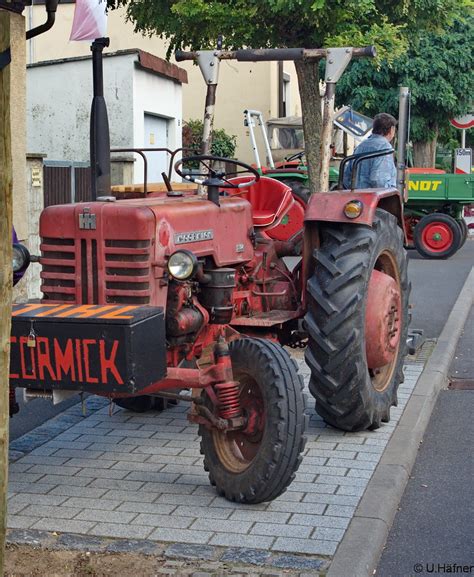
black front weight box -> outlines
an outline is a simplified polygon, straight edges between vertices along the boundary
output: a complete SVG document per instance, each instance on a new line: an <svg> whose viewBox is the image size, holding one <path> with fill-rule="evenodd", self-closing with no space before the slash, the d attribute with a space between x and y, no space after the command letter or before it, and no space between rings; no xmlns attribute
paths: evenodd
<svg viewBox="0 0 474 577"><path fill-rule="evenodd" d="M59 389L74 390L96 394L109 393L120 393L135 394L166 376L166 346L164 313L162 307L111 305L14 304L12 311L10 386L41 390Z"/></svg>

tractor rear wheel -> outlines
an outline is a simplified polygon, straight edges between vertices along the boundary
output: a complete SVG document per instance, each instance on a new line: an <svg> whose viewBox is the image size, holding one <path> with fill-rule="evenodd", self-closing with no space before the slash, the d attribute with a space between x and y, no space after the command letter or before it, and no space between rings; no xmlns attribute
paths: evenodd
<svg viewBox="0 0 474 577"><path fill-rule="evenodd" d="M441 213L432 213L423 217L417 224L414 230L414 243L415 247L420 254L426 258L435 259L445 259L454 255L460 248L462 239L460 226L456 220L449 215Z"/></svg>
<svg viewBox="0 0 474 577"><path fill-rule="evenodd" d="M204 468L208 471L211 484L215 485L219 494L232 501L254 504L274 499L284 492L293 479L301 461L305 442L305 421L302 377L298 374L296 364L283 348L269 341L255 338L242 338L231 343L230 350L234 379L240 383L239 401L247 420L247 428L227 432L200 426L201 452L204 456ZM202 392L208 407L213 408L205 392Z"/></svg>
<svg viewBox="0 0 474 577"><path fill-rule="evenodd" d="M321 228L321 244L314 252L314 274L307 282L307 311L305 323L309 338L305 359L311 371L309 390L316 400L316 410L326 422L338 428L349 431L378 428L382 422L389 422L391 405L397 405L397 391L399 383L403 381L403 361L406 351L409 285L407 277L407 257L403 245L403 234L394 216L377 208L372 226L345 224L324 224Z"/></svg>
<svg viewBox="0 0 474 577"><path fill-rule="evenodd" d="M461 219L457 219L461 232L461 240L460 247L458 248L462 248L467 240L469 233L469 229L467 224L463 217L459 218Z"/></svg>
<svg viewBox="0 0 474 577"><path fill-rule="evenodd" d="M300 179L283 178L281 181L292 189L293 196L299 199L306 205L308 202L311 195L309 187L304 184L304 182Z"/></svg>
<svg viewBox="0 0 474 577"><path fill-rule="evenodd" d="M118 406L127 410L139 413L142 413L153 410L160 412L166 410L169 406L176 405L178 401L171 399L166 399L162 397L157 397L149 395L141 395L139 396L114 399L114 403Z"/></svg>

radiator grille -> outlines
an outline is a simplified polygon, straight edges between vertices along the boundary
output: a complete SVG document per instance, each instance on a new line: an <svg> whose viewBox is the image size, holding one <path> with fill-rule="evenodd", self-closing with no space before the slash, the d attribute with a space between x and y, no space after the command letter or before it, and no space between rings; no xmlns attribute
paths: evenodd
<svg viewBox="0 0 474 577"><path fill-rule="evenodd" d="M62 238L58 239L46 237L42 239L41 248L42 256L41 260L42 268L40 275L42 280L41 289L44 294L44 299L50 302L76 302L76 281L75 240Z"/></svg>
<svg viewBox="0 0 474 577"><path fill-rule="evenodd" d="M151 291L150 286L150 270L151 242L147 240L105 240L105 287L106 303L150 304Z"/></svg>
<svg viewBox="0 0 474 577"><path fill-rule="evenodd" d="M101 304L106 303L149 304L151 299L151 240L111 240L99 241L95 239L65 239L43 238L41 246L42 256L41 289L47 302L75 302L79 304Z"/></svg>

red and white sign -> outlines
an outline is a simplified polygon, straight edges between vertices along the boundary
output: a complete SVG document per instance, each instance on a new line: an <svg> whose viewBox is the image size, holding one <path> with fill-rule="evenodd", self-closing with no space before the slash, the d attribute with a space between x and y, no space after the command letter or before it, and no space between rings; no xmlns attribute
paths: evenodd
<svg viewBox="0 0 474 577"><path fill-rule="evenodd" d="M106 36L107 32L107 27L106 0L76 0L73 24L70 39L75 41L92 40Z"/></svg>
<svg viewBox="0 0 474 577"><path fill-rule="evenodd" d="M474 113L470 113L468 114L451 119L450 120L451 125L459 129L463 129L465 130L474 127Z"/></svg>
<svg viewBox="0 0 474 577"><path fill-rule="evenodd" d="M472 153L471 149L467 148L459 148L455 150L455 157L454 170L455 174L471 174L472 160Z"/></svg>

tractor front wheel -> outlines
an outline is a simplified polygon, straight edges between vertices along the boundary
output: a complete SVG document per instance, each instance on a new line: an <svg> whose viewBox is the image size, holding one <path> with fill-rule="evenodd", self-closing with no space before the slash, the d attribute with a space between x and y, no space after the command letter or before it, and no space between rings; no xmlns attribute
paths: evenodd
<svg viewBox="0 0 474 577"><path fill-rule="evenodd" d="M460 249L462 240L461 233L461 229L457 221L449 215L441 213L432 213L423 217L416 225L414 231L414 241L415 247L420 254L426 258L433 259L445 259L454 255Z"/></svg>
<svg viewBox="0 0 474 577"><path fill-rule="evenodd" d="M296 364L284 349L269 341L255 338L242 338L231 343L230 350L234 380L240 384L239 402L247 421L246 428L227 432L200 425L201 452L204 456L204 467L209 473L211 484L215 485L218 493L231 501L254 504L274 499L284 492L293 479L301 461L305 440L305 421L302 377L298 374ZM204 391L203 394L207 406L212 409L212 405Z"/></svg>
<svg viewBox="0 0 474 577"><path fill-rule="evenodd" d="M324 224L321 229L320 247L314 250L314 273L307 282L307 311L305 322L309 338L305 359L311 371L309 390L316 400L316 410L327 423L344 430L353 431L378 428L382 422L389 422L391 405L397 405L397 391L399 383L403 381L403 366L408 328L408 306L409 284L407 278L407 257L403 245L403 234L394 216L377 208L372 226L345 224Z"/></svg>

